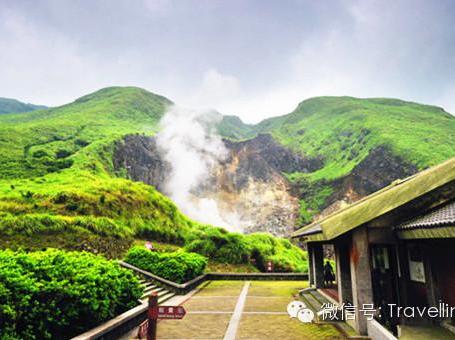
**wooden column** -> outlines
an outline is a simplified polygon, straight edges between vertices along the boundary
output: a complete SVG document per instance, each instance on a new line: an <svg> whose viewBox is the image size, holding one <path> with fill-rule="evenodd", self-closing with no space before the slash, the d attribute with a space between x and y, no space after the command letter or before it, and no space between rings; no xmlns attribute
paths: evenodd
<svg viewBox="0 0 455 340"><path fill-rule="evenodd" d="M307 243L308 261L308 269L309 281L309 285L310 287L314 285L314 278L313 259L313 252L312 243Z"/></svg>
<svg viewBox="0 0 455 340"><path fill-rule="evenodd" d="M339 301L341 303L352 302L352 289L350 269L349 253L349 249L347 245L343 243L339 242L334 244L335 248L336 264L336 270L338 291Z"/></svg>
<svg viewBox="0 0 455 340"><path fill-rule="evenodd" d="M312 254L313 256L312 260L313 264L313 270L314 284L316 288L323 288L324 284L324 264L323 245L320 243L315 243L313 246Z"/></svg>

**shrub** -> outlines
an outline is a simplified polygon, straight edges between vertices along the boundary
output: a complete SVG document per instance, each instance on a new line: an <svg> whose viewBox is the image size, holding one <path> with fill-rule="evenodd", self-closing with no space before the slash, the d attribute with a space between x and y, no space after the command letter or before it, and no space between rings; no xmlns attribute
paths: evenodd
<svg viewBox="0 0 455 340"><path fill-rule="evenodd" d="M207 259L199 254L182 251L178 251L169 253L164 253L154 252L142 247L137 246L130 249L125 257L125 261L135 266L166 279L179 283L183 283L192 279L202 274L207 264Z"/></svg>
<svg viewBox="0 0 455 340"><path fill-rule="evenodd" d="M196 252L220 262L235 264L245 263L248 262L250 252L247 245L244 240L244 236L240 234L230 233L225 230L220 228L206 227L203 234L192 241L186 246L186 250Z"/></svg>
<svg viewBox="0 0 455 340"><path fill-rule="evenodd" d="M49 339L53 338L58 339L69 338L95 326L135 306L142 293L138 280L130 271L122 268L116 263L95 255L84 252L68 252L54 249L28 253L20 251L16 252L9 250L0 251L0 338Z"/></svg>
<svg viewBox="0 0 455 340"><path fill-rule="evenodd" d="M265 271L267 266L267 262L271 261L274 266L274 271L279 272L306 272L308 267L306 253L287 240L274 237L270 234L264 233L257 233L246 235L231 233L223 229L209 226L201 226L197 232L193 233L192 237L187 240L187 244L184 250L195 252L221 263L238 264L253 262L259 270Z"/></svg>
<svg viewBox="0 0 455 340"><path fill-rule="evenodd" d="M63 149L61 149L56 151L55 155L57 159L65 158L71 155L71 152L67 150Z"/></svg>
<svg viewBox="0 0 455 340"><path fill-rule="evenodd" d="M32 156L35 158L40 158L49 156L47 152L43 150L38 150L34 152L33 152Z"/></svg>
<svg viewBox="0 0 455 340"><path fill-rule="evenodd" d="M307 253L302 250L285 239L276 238L269 234L261 233L257 233L255 234L247 235L245 236L250 247L252 256L255 259L256 265L261 271L265 271L266 265L268 261L271 261L275 272L305 272L308 270Z"/></svg>

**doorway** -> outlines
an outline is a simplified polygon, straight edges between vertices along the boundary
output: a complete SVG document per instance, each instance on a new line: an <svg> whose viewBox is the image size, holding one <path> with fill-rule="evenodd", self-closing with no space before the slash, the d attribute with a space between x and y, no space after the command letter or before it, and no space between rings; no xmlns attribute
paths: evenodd
<svg viewBox="0 0 455 340"><path fill-rule="evenodd" d="M378 321L395 333L398 320L395 312L391 316L389 312L389 304L399 305L397 266L396 250L393 246L387 245L373 245L371 249L372 265L373 301L376 308L381 310L378 316Z"/></svg>

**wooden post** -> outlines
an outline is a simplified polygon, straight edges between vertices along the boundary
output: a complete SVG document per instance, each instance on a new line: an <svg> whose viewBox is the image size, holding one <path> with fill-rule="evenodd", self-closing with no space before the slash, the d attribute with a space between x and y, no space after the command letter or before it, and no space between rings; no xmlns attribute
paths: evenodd
<svg viewBox="0 0 455 340"><path fill-rule="evenodd" d="M148 305L148 321L147 336L147 340L156 340L157 327L158 311L158 296L156 292L151 292L153 293L149 296Z"/></svg>

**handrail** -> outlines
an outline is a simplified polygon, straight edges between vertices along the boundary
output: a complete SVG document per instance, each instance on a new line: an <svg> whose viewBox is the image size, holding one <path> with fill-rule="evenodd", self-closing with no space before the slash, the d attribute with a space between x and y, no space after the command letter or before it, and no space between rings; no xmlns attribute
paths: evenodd
<svg viewBox="0 0 455 340"><path fill-rule="evenodd" d="M183 284L176 283L139 268L123 261L119 261L119 264L126 268L130 269L156 281L165 285L175 292L181 292L185 293L196 286L198 284L206 280L230 280L234 279L247 280L261 280L265 279L278 280L308 280L308 274L306 273L273 272L269 273L218 273L212 272L201 275Z"/></svg>
<svg viewBox="0 0 455 340"><path fill-rule="evenodd" d="M122 266L137 272L148 278L152 279L164 285L172 291L178 293L185 293L187 292L206 279L207 274L203 274L193 279L182 284L177 283L166 279L154 274L139 268L128 263L120 260L117 262Z"/></svg>

